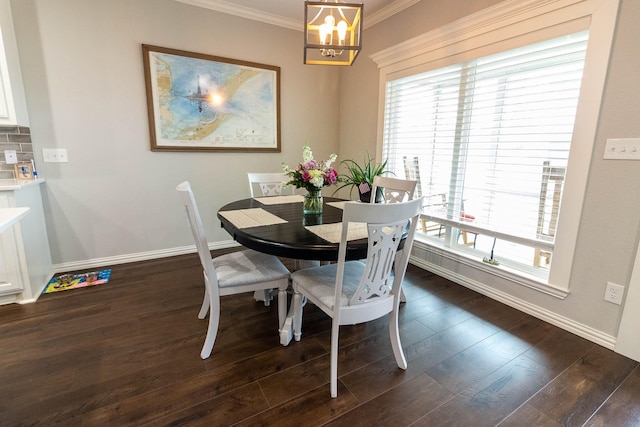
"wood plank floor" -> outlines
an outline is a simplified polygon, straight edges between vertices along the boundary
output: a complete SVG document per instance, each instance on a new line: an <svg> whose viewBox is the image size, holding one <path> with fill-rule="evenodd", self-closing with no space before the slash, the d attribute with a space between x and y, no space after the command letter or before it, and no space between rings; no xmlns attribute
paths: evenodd
<svg viewBox="0 0 640 427"><path fill-rule="evenodd" d="M339 394L335 400L329 397L329 366L330 320L310 303L305 307L303 339L284 348L277 343L277 304L265 308L248 294L223 297L220 331L212 356L203 362L199 356L207 321L196 319L203 293L201 271L195 255L114 266L110 284L41 296L36 304L0 306L0 426L62 425L77 426L173 425L306 426L334 425L339 426L623 426L640 425L640 370L638 363L411 265L404 284L408 302L401 307L401 336L408 363L407 371L397 369L390 346L386 319L340 329Z"/></svg>

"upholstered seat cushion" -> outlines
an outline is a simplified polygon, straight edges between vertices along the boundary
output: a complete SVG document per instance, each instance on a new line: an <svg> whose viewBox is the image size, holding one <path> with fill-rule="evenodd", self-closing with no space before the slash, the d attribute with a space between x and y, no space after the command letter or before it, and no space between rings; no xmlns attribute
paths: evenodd
<svg viewBox="0 0 640 427"><path fill-rule="evenodd" d="M276 280L289 277L289 271L277 257L249 249L222 255L213 259L219 286L221 288Z"/></svg>
<svg viewBox="0 0 640 427"><path fill-rule="evenodd" d="M318 267L310 268L297 271L291 274L292 281L294 290L317 299L320 303L332 310L334 305L335 282L337 271L337 264L331 264ZM350 261L345 263L342 291L340 302L340 306L348 306L351 298L355 293L363 276L365 269L365 264L360 261Z"/></svg>

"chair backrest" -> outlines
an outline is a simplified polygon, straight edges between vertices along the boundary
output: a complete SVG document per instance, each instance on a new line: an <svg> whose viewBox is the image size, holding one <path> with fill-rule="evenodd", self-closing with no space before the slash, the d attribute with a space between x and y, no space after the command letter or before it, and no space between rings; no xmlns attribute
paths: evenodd
<svg viewBox="0 0 640 427"><path fill-rule="evenodd" d="M347 245L348 227L359 226L353 223L366 223L369 242L365 270L359 285L349 303L352 306L373 302L393 296L398 298L413 243L416 227L424 199L420 198L412 201L390 204L369 204L354 202L346 202L343 213L343 227L339 249L334 310L339 310ZM398 246L406 232L406 236L402 251L398 251ZM391 275L393 271L393 283L391 283Z"/></svg>
<svg viewBox="0 0 640 427"><path fill-rule="evenodd" d="M447 198L447 193L438 193L426 196L425 197L425 206L428 210L433 211L442 212L440 213L446 214L447 209L448 205Z"/></svg>
<svg viewBox="0 0 640 427"><path fill-rule="evenodd" d="M406 180L390 177L374 176L373 186L371 194L376 194L377 188L383 188L384 203L395 203L402 202L406 200L412 200L413 198L417 182L413 180ZM374 203L376 199L372 197L369 203Z"/></svg>
<svg viewBox="0 0 640 427"><path fill-rule="evenodd" d="M175 189L180 193L186 212L188 221L196 246L203 270L205 279L205 285L212 296L213 301L218 300L219 292L217 278L204 230L203 224L200 217L194 195L189 182L186 181L179 184Z"/></svg>
<svg viewBox="0 0 640 427"><path fill-rule="evenodd" d="M543 166L539 205L537 229L537 237L543 239L552 241L554 239L557 226L561 197L566 169L565 167L552 167L549 161L544 161Z"/></svg>
<svg viewBox="0 0 640 427"><path fill-rule="evenodd" d="M275 196L283 194L283 183L288 181L289 177L282 172L274 173L254 173L248 172L248 178L251 197L270 196ZM260 188L260 193L256 194L254 190L256 186Z"/></svg>
<svg viewBox="0 0 640 427"><path fill-rule="evenodd" d="M416 156L411 159L404 155L403 160L405 172L405 178L408 180L413 180L417 182L416 186L415 195L418 198L423 195L421 185L420 169L419 162L419 158Z"/></svg>

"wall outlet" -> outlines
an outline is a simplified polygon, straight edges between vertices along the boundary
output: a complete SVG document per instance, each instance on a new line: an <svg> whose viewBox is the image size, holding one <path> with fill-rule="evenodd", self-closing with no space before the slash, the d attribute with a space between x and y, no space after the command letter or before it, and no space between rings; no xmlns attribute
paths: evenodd
<svg viewBox="0 0 640 427"><path fill-rule="evenodd" d="M624 293L624 286L609 282L608 281L606 288L604 299L606 301L608 301L621 306L622 300Z"/></svg>
<svg viewBox="0 0 640 427"><path fill-rule="evenodd" d="M6 164L15 164L19 161L17 161L17 157L16 150L4 150L5 160Z"/></svg>

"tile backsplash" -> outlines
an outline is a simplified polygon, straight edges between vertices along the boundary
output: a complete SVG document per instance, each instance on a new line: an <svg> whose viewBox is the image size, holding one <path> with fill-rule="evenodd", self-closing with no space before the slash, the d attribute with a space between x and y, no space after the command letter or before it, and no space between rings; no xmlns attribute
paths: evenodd
<svg viewBox="0 0 640 427"><path fill-rule="evenodd" d="M0 125L0 179L11 179L15 178L15 169L13 164L7 164L6 162L4 150L15 150L17 155L18 162L27 162L34 159L34 155L30 131L29 127L9 125Z"/></svg>

